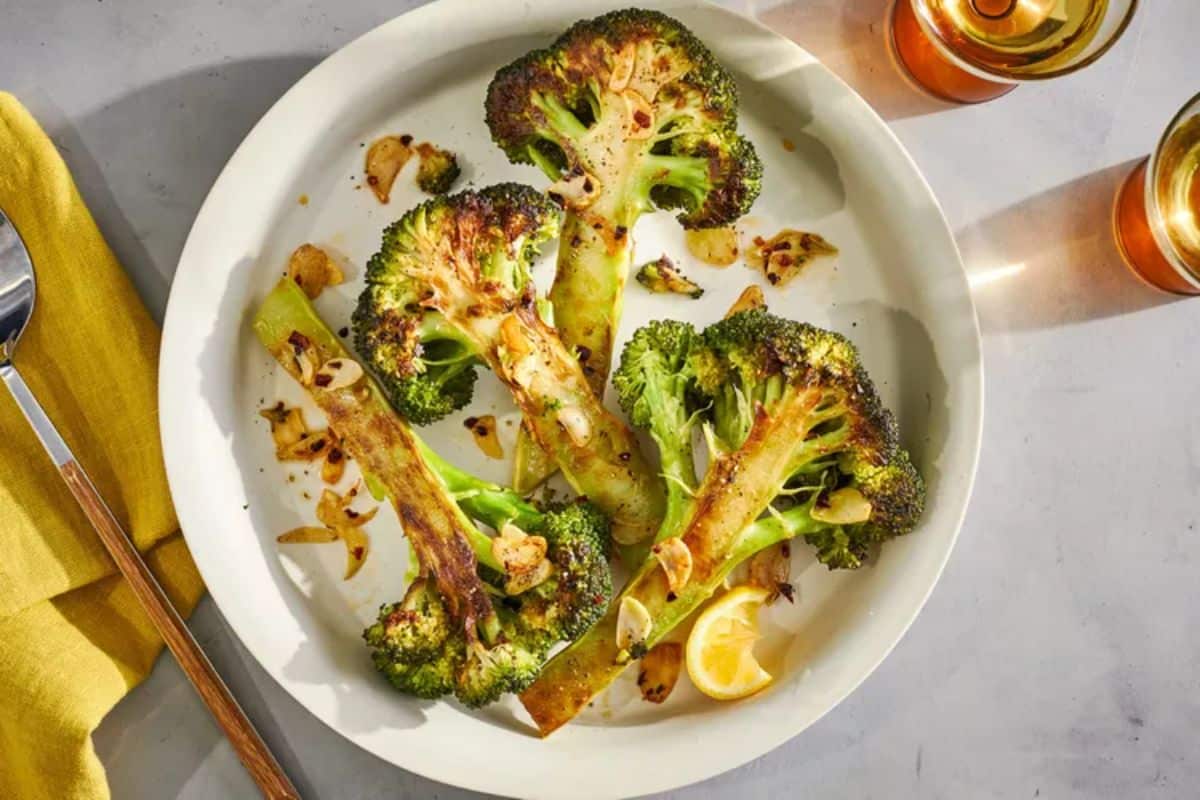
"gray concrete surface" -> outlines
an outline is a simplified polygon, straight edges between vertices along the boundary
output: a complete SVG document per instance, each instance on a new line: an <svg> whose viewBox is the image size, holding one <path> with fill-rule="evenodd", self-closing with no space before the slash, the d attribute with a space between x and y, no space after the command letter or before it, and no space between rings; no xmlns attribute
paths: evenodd
<svg viewBox="0 0 1200 800"><path fill-rule="evenodd" d="M729 2L811 49L879 109L918 161L944 205L965 254L985 337L988 423L976 492L957 551L923 614L889 659L855 694L808 732L750 765L668 797L961 798L1194 798L1200 781L1200 623L1200 362L1200 300L1178 301L1140 286L1124 272L1110 240L1112 192L1136 159L1146 153L1173 112L1200 87L1200 5L1191 0L1148 0L1124 41L1093 69L980 106L955 108L929 101L906 86L887 59L883 41L885 0L796 0L789 2ZM415 3L375 0L306 3L277 0L0 0L0 87L17 92L52 131L101 226L153 311L161 314L180 249L200 202L235 145L282 92L331 50ZM242 798L254 790L173 662L163 658L150 679L111 714L94 738L117 798ZM191 625L309 798L464 797L466 793L409 775L355 748L301 709L249 658L207 600Z"/></svg>

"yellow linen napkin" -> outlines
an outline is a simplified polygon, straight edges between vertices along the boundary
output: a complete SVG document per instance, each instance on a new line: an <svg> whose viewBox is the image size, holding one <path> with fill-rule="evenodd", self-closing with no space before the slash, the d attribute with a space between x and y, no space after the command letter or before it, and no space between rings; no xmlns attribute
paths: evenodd
<svg viewBox="0 0 1200 800"><path fill-rule="evenodd" d="M157 420L156 378L159 332L99 232L52 142L14 96L0 92L0 203L31 251L39 282L34 316L14 355L16 365L126 530L130 533L181 612L189 614L204 589L178 530L164 475ZM109 709L147 674L163 645L8 393L0 389L0 798L65 800L109 797L103 770L92 748L91 733Z"/></svg>

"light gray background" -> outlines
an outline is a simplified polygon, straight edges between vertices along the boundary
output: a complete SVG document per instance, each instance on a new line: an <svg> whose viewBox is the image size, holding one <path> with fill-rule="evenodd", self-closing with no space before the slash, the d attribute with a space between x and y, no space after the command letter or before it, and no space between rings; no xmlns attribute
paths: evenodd
<svg viewBox="0 0 1200 800"><path fill-rule="evenodd" d="M979 480L958 548L923 614L883 666L848 700L800 737L750 765L669 797L1194 798L1200 781L1200 624L1200 348L1200 300L1178 301L1142 287L1124 271L1110 239L1111 199L1120 179L1153 144L1165 122L1200 86L1200 4L1192 0L1149 0L1119 46L1092 69L976 107L947 107L915 93L895 71L885 51L884 0L729 1L811 50L877 107L913 154L946 209L970 272L985 338L987 421ZM204 195L238 142L276 98L328 52L416 3L406 0L283 2L279 0L0 0L0 87L17 91L56 138L105 234L155 314L161 315L179 252ZM107 718L94 739L117 798L243 798L255 791L175 665L169 658ZM252 661L206 599L191 626L308 798L465 797L466 793L407 774L348 744L297 705Z"/></svg>

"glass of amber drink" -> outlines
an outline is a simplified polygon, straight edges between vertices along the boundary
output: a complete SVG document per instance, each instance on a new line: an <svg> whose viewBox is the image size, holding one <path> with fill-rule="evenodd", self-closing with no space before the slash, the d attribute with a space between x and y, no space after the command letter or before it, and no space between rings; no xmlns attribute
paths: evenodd
<svg viewBox="0 0 1200 800"><path fill-rule="evenodd" d="M1200 95L1196 95L1176 116L1168 126L1154 152L1136 167L1118 192L1114 212L1114 233L1124 259L1135 274L1154 287L1179 294L1200 295Z"/></svg>
<svg viewBox="0 0 1200 800"><path fill-rule="evenodd" d="M898 61L919 85L942 100L965 103L983 102L1004 95L1022 82L1049 79L1084 68L1108 51L1130 24L1139 0L895 0L892 15L892 37Z"/></svg>

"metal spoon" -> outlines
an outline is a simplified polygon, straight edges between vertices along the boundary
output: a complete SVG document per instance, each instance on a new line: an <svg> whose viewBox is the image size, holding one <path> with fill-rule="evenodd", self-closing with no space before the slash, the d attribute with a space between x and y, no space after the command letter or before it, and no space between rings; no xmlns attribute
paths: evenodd
<svg viewBox="0 0 1200 800"><path fill-rule="evenodd" d="M0 375L108 551L158 631L226 735L237 754L265 797L298 800L298 793L200 647L132 543L13 365L12 354L33 313L37 282L28 249L7 216L0 209Z"/></svg>

